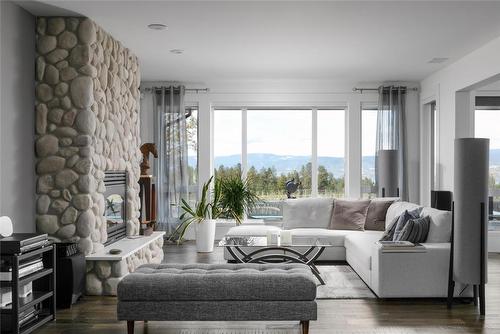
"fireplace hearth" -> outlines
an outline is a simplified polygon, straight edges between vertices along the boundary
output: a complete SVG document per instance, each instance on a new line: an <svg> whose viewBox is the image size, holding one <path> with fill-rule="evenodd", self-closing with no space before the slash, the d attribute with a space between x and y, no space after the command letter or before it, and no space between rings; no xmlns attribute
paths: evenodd
<svg viewBox="0 0 500 334"><path fill-rule="evenodd" d="M107 190L104 192L105 206L104 216L106 220L107 232L108 238L105 245L108 245L126 237L126 223L127 219L126 214L127 210L126 206L127 200L127 175L126 171L109 171L105 173L104 184Z"/></svg>

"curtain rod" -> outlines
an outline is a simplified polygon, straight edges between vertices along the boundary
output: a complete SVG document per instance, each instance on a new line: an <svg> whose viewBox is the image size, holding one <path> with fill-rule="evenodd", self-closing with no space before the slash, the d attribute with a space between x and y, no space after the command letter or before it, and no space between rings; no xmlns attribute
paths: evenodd
<svg viewBox="0 0 500 334"><path fill-rule="evenodd" d="M358 92L363 93L363 91L377 91L380 89L378 88L360 88L354 87L353 90L354 92ZM390 85L391 89L395 90L400 89L405 90L418 91L418 88L414 87L413 88L409 88L402 86L391 86Z"/></svg>
<svg viewBox="0 0 500 334"><path fill-rule="evenodd" d="M184 88L185 92L197 92L195 93L203 92L207 93L211 90L208 88ZM148 91L153 91L153 89L160 89L158 88L150 88L148 87L143 90Z"/></svg>

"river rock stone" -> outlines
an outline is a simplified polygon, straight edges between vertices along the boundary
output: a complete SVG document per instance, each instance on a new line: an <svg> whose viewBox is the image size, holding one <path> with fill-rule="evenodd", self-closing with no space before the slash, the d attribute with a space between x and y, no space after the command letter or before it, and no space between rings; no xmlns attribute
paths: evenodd
<svg viewBox="0 0 500 334"><path fill-rule="evenodd" d="M42 35L44 35L46 31L46 29L47 23L45 18L43 17L38 17L36 20L36 28L38 33Z"/></svg>
<svg viewBox="0 0 500 334"><path fill-rule="evenodd" d="M55 49L57 45L57 41L56 37L52 36L45 35L43 36L39 36L37 42L37 47L38 53L43 55Z"/></svg>
<svg viewBox="0 0 500 334"><path fill-rule="evenodd" d="M45 77L44 75L45 80L48 84L53 85L57 84L59 81L59 72L55 66L49 64L49 65L46 66L45 73Z"/></svg>
<svg viewBox="0 0 500 334"><path fill-rule="evenodd" d="M95 115L92 111L88 110L83 110L78 113L75 120L75 125L76 127L81 133L90 135L94 134L96 127L96 117Z"/></svg>
<svg viewBox="0 0 500 334"><path fill-rule="evenodd" d="M78 36L81 43L90 44L94 43L96 40L96 29L94 23L89 19L84 19L80 24L78 28Z"/></svg>
<svg viewBox="0 0 500 334"><path fill-rule="evenodd" d="M102 295L103 291L102 281L98 278L96 274L92 273L87 273L86 276L86 283L85 285L86 289L86 293L89 295ZM79 245L80 245L82 241L81 239Z"/></svg>
<svg viewBox="0 0 500 334"><path fill-rule="evenodd" d="M36 119L35 124L36 122L36 132L39 134L45 134L47 129L47 117L48 109L46 105L42 103L41 103L36 106Z"/></svg>
<svg viewBox="0 0 500 334"><path fill-rule="evenodd" d="M69 85L67 83L63 82L61 82L55 87L54 91L55 95L61 97L65 97L69 89Z"/></svg>
<svg viewBox="0 0 500 334"><path fill-rule="evenodd" d="M65 113L62 119L62 124L66 126L72 126L77 113L76 110L73 109Z"/></svg>
<svg viewBox="0 0 500 334"><path fill-rule="evenodd" d="M37 167L36 169L38 174L46 174L50 173L57 172L63 169L65 164L65 159L61 157L55 156L51 156L43 159L38 162Z"/></svg>
<svg viewBox="0 0 500 334"><path fill-rule="evenodd" d="M89 194L79 194L72 197L72 205L77 209L82 211L84 210L88 210L92 205L92 200Z"/></svg>
<svg viewBox="0 0 500 334"><path fill-rule="evenodd" d="M78 216L78 210L71 206L69 206L64 212L62 216L61 217L61 224L66 225L75 223Z"/></svg>
<svg viewBox="0 0 500 334"><path fill-rule="evenodd" d="M76 154L79 150L77 147L73 147L72 146L68 147L63 147L59 150L58 154L63 157L68 158Z"/></svg>
<svg viewBox="0 0 500 334"><path fill-rule="evenodd" d="M76 181L77 181L79 177L77 173L70 169L65 169L61 171L56 175L55 182L56 186L61 189L64 189L68 187Z"/></svg>
<svg viewBox="0 0 500 334"><path fill-rule="evenodd" d="M84 109L89 107L94 103L93 94L93 90L94 88L92 78L85 76L81 76L83 77L78 77L71 82L70 91L73 104L78 108Z"/></svg>
<svg viewBox="0 0 500 334"><path fill-rule="evenodd" d="M92 163L90 159L84 158L78 161L73 168L74 170L80 174L87 174L90 172L92 165Z"/></svg>
<svg viewBox="0 0 500 334"><path fill-rule="evenodd" d="M52 135L43 135L43 136L39 138L36 142L36 150L37 156L41 158L56 154L59 148L58 138Z"/></svg>
<svg viewBox="0 0 500 334"><path fill-rule="evenodd" d="M51 212L56 214L58 215L62 214L69 204L68 202L63 200L58 199L54 201L53 201L50 207Z"/></svg>
<svg viewBox="0 0 500 334"><path fill-rule="evenodd" d="M54 199L58 198L62 195L61 194L60 190L54 189L49 192L49 196Z"/></svg>
<svg viewBox="0 0 500 334"><path fill-rule="evenodd" d="M58 17L52 17L47 20L47 33L54 36L60 34L65 28L65 22L64 18Z"/></svg>
<svg viewBox="0 0 500 334"><path fill-rule="evenodd" d="M76 155L74 155L67 159L66 163L66 167L71 168L74 166L79 159L79 156L75 154Z"/></svg>
<svg viewBox="0 0 500 334"><path fill-rule="evenodd" d="M74 236L76 230L76 226L74 224L70 224L68 225L63 226L58 230L57 235L58 237L64 240L68 239Z"/></svg>
<svg viewBox="0 0 500 334"><path fill-rule="evenodd" d="M55 215L39 215L36 220L37 226L37 230L42 233L53 234L59 229L57 221L57 216Z"/></svg>
<svg viewBox="0 0 500 334"><path fill-rule="evenodd" d="M80 214L80 215L77 220L76 227L77 233L80 237L85 238L90 236L92 230L93 231L95 227L95 217L92 211L91 210L87 210Z"/></svg>
<svg viewBox="0 0 500 334"><path fill-rule="evenodd" d="M65 59L68 57L69 53L67 50L61 49L55 49L46 56L46 61L52 64L56 64ZM64 65L63 69L65 67Z"/></svg>
<svg viewBox="0 0 500 334"><path fill-rule="evenodd" d="M67 18L66 22L66 26L68 30L74 32L77 30L79 23L80 20L78 18L74 17L69 17L71 18Z"/></svg>
<svg viewBox="0 0 500 334"><path fill-rule="evenodd" d="M40 56L36 58L36 65L35 63L36 69L36 77L38 81L42 81L44 76L46 64L44 57Z"/></svg>
<svg viewBox="0 0 500 334"><path fill-rule="evenodd" d="M53 134L60 138L65 137L74 137L78 135L78 132L74 129L70 127L59 127L54 131L51 133Z"/></svg>
<svg viewBox="0 0 500 334"><path fill-rule="evenodd" d="M89 146L92 142L92 138L88 135L81 135L77 137L76 136L74 143L77 146Z"/></svg>
<svg viewBox="0 0 500 334"><path fill-rule="evenodd" d="M121 280L121 278L115 277L110 277L103 282L103 294L105 295L112 296L116 296L117 294L117 287L119 283Z"/></svg>
<svg viewBox="0 0 500 334"><path fill-rule="evenodd" d="M72 138L66 137L62 138L61 138L60 142L60 146L65 147L70 146L73 142ZM67 162L66 163L67 165Z"/></svg>
<svg viewBox="0 0 500 334"><path fill-rule="evenodd" d="M37 183L37 192L40 194L44 194L48 193L53 189L54 185L54 180L52 176L53 175L43 175L38 178Z"/></svg>
<svg viewBox="0 0 500 334"><path fill-rule="evenodd" d="M72 49L77 43L77 38L75 34L69 31L64 31L58 38L58 45L60 48L67 49Z"/></svg>
<svg viewBox="0 0 500 334"><path fill-rule="evenodd" d="M53 99L53 92L52 88L48 85L44 83L40 83L42 84L38 84L36 88L36 95L38 99L42 102L47 102Z"/></svg>
<svg viewBox="0 0 500 334"><path fill-rule="evenodd" d="M87 64L79 68L79 72L84 75L94 78L97 76L97 69L93 66L89 64Z"/></svg>
<svg viewBox="0 0 500 334"><path fill-rule="evenodd" d="M60 70L60 79L63 81L70 81L77 77L78 75L77 71L72 67L67 67Z"/></svg>
<svg viewBox="0 0 500 334"><path fill-rule="evenodd" d="M38 197L37 204L37 213L40 214L46 214L49 208L51 201L49 196L47 195L42 195Z"/></svg>
<svg viewBox="0 0 500 334"><path fill-rule="evenodd" d="M97 188L97 184L94 177L91 175L82 175L78 180L78 189L83 193L93 193L95 192Z"/></svg>
<svg viewBox="0 0 500 334"><path fill-rule="evenodd" d="M69 202L73 201L72 200L72 196L69 190L68 189L64 189L62 192L62 197Z"/></svg>
<svg viewBox="0 0 500 334"><path fill-rule="evenodd" d="M91 50L89 46L90 45L78 45L72 49L70 55L69 60L72 65L78 67L78 66L82 66L86 64L89 64L91 59Z"/></svg>
<svg viewBox="0 0 500 334"><path fill-rule="evenodd" d="M68 61L64 60L63 60L59 62L55 65L58 70L61 70L68 67L69 65Z"/></svg>
<svg viewBox="0 0 500 334"><path fill-rule="evenodd" d="M51 109L48 114L48 120L56 124L60 124L64 112L62 109L58 108L53 108L55 109Z"/></svg>

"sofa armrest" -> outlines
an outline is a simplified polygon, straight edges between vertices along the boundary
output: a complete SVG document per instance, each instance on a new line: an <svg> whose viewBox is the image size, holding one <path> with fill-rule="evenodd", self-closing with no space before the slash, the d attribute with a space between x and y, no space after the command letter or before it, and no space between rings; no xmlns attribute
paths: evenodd
<svg viewBox="0 0 500 334"><path fill-rule="evenodd" d="M375 244L373 247L372 257L371 286L372 290L381 298L425 297L446 297L447 293L450 247L450 243L425 243L426 252L384 253L380 244Z"/></svg>

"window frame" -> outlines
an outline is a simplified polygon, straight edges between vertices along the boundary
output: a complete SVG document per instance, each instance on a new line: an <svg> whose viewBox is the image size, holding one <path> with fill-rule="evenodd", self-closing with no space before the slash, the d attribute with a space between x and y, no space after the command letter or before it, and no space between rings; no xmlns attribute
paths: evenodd
<svg viewBox="0 0 500 334"><path fill-rule="evenodd" d="M348 105L327 106L323 105L315 106L283 106L285 105L273 106L260 105L258 106L237 106L239 107L225 105L221 106L212 105L211 110L211 114L215 120L217 110L233 110L241 112L241 136L241 163L242 177L246 177L248 170L248 151L247 147L248 141L248 110L269 110L278 111L280 110L284 112L288 110L303 110L311 112L311 194L311 198L319 198L318 189L318 110L325 111L329 111L344 112L344 156L344 183L347 179L348 167L347 147L349 131L348 126ZM211 175L213 175L215 166L214 148L211 152L211 163L214 168L211 169ZM347 186L345 183L343 196L347 196Z"/></svg>

